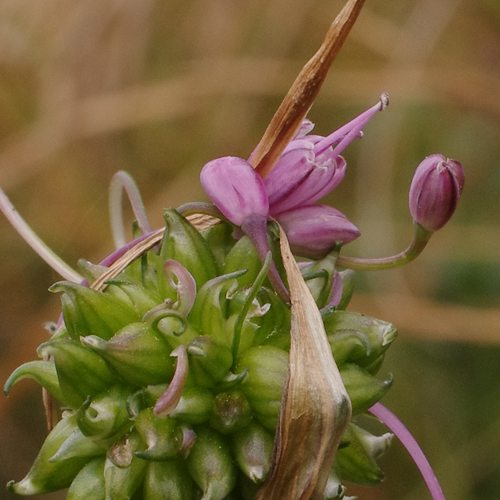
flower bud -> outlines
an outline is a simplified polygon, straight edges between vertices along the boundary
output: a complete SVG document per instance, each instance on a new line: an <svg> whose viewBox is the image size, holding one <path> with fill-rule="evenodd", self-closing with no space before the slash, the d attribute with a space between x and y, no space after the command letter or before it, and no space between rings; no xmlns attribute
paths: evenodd
<svg viewBox="0 0 500 500"><path fill-rule="evenodd" d="M275 430L280 409L283 388L286 381L288 370L288 354L284 351L272 346L258 346L248 349L241 357L237 366L237 371L248 370L248 377L242 386L242 390L246 396L260 423L269 430Z"/></svg>
<svg viewBox="0 0 500 500"><path fill-rule="evenodd" d="M38 347L38 355L51 355L54 361L64 402L72 408L78 408L90 396L94 396L104 390L115 382L116 375L102 358L91 350L73 341L66 339L50 340Z"/></svg>
<svg viewBox="0 0 500 500"><path fill-rule="evenodd" d="M197 438L188 458L188 467L191 476L202 491L204 499L224 499L232 490L236 481L236 471L230 451L224 440L214 431L210 431L206 429L199 429L197 432Z"/></svg>
<svg viewBox="0 0 500 500"><path fill-rule="evenodd" d="M322 258L336 246L346 244L357 238L361 232L339 211L326 205L307 205L280 214L277 218L285 231L294 254L315 259Z"/></svg>
<svg viewBox="0 0 500 500"><path fill-rule="evenodd" d="M438 230L446 224L455 210L462 192L464 183L464 173L461 164L455 160L447 159L442 155L435 154L427 157L420 163L416 170L410 187L409 198L409 208L414 221L428 231L432 232Z"/></svg>
<svg viewBox="0 0 500 500"><path fill-rule="evenodd" d="M51 462L50 459L77 428L75 416L69 415L61 419L52 430L45 440L30 470L24 479L17 483L13 481L9 482L7 486L9 490L19 495L36 495L49 492L68 487L78 472L85 464L88 460L88 457L84 457L70 458L66 460Z"/></svg>
<svg viewBox="0 0 500 500"><path fill-rule="evenodd" d="M173 360L170 356L171 351L167 344L155 335L146 323L132 323L121 330L108 341L92 335L81 338L81 342L108 362L119 375L128 382L134 385L140 386L165 382L169 381L173 373Z"/></svg>
<svg viewBox="0 0 500 500"><path fill-rule="evenodd" d="M193 500L195 497L195 486L191 478L180 462L171 460L159 462L150 462L146 471L143 488L143 500L173 499Z"/></svg>
<svg viewBox="0 0 500 500"><path fill-rule="evenodd" d="M228 156L212 160L203 167L200 176L202 186L212 201L228 220L240 227L247 217L257 215L267 217L269 210L269 204L264 183L259 175L248 162L240 158Z"/></svg>
<svg viewBox="0 0 500 500"><path fill-rule="evenodd" d="M67 494L67 500L105 499L104 470L104 456L93 460L83 467L72 482Z"/></svg>

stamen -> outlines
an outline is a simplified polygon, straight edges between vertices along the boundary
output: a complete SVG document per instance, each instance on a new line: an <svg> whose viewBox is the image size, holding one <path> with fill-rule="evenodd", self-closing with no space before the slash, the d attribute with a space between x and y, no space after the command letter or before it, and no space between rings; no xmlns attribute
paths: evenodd
<svg viewBox="0 0 500 500"><path fill-rule="evenodd" d="M83 277L73 269L51 250L38 236L20 215L10 201L4 191L0 187L0 209L17 232L32 249L55 271L66 280L76 282L82 281Z"/></svg>
<svg viewBox="0 0 500 500"><path fill-rule="evenodd" d="M377 403L368 410L368 411L376 417L392 432L396 435L408 452L419 470L432 496L433 500L445 500L445 497L437 478L422 450L415 439L405 425L400 421L398 417L387 408L379 403Z"/></svg>
<svg viewBox="0 0 500 500"><path fill-rule="evenodd" d="M389 104L389 97L387 93L383 93L376 104L361 114L320 141L316 144L314 150L317 155L327 150L330 146L335 145L332 155L337 156L357 137L362 137L362 129L378 111L383 111Z"/></svg>
<svg viewBox="0 0 500 500"><path fill-rule="evenodd" d="M148 220L143 201L136 183L130 175L124 171L119 171L113 175L111 181L109 191L109 208L112 234L116 248L122 247L126 244L125 229L122 207L122 196L124 190L128 198L139 227L144 235L152 231Z"/></svg>

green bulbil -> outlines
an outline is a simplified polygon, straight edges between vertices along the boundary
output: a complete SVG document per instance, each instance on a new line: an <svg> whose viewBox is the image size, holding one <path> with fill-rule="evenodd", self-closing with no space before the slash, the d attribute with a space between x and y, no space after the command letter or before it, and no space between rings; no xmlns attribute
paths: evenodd
<svg viewBox="0 0 500 500"><path fill-rule="evenodd" d="M111 388L96 396L87 400L77 412L77 422L80 429L84 435L90 437L97 442L105 442L111 440L116 440L123 432L127 431L130 425L126 402L131 392L129 388L122 386L112 386Z"/></svg>
<svg viewBox="0 0 500 500"><path fill-rule="evenodd" d="M344 385L348 393L352 406L352 414L355 415L366 411L383 397L390 388L392 384L392 377L389 377L385 380L380 380L374 377L367 371L354 364L347 364L341 367L340 372Z"/></svg>
<svg viewBox="0 0 500 500"><path fill-rule="evenodd" d="M14 370L7 380L4 386L4 394L8 395L13 386L18 382L26 378L32 379L39 383L43 387L55 398L60 402L64 404L64 397L60 387L56 369L54 363L50 361L37 360L25 363Z"/></svg>
<svg viewBox="0 0 500 500"><path fill-rule="evenodd" d="M236 271L245 270L246 272L239 277L238 280L239 285L243 288L251 286L255 280L262 266L261 262L253 244L247 236L242 236L233 246L226 256L224 263L224 274L228 274Z"/></svg>
<svg viewBox="0 0 500 500"><path fill-rule="evenodd" d="M155 415L152 408L148 408L139 413L135 420L135 428L142 440L146 445L147 449L140 449L135 451L135 455L141 459L152 460L165 460L173 458L181 451L183 436L182 430L176 421L169 417Z"/></svg>
<svg viewBox="0 0 500 500"><path fill-rule="evenodd" d="M351 351L344 362L353 362L373 373L377 371L383 359L383 354L396 338L397 332L396 328L390 323L358 313L349 311L335 311L325 314L323 318L326 332L334 355L338 344L345 342L346 337L356 337L364 347L362 350L361 346Z"/></svg>
<svg viewBox="0 0 500 500"><path fill-rule="evenodd" d="M13 481L9 482L7 486L10 491L20 495L35 495L58 490L68 487L81 468L90 460L86 457L75 457L57 461L49 461L65 441L77 430L76 419L74 415L69 415L62 418L48 435L43 444L30 470L24 479L17 483Z"/></svg>
<svg viewBox="0 0 500 500"><path fill-rule="evenodd" d="M91 461L82 468L71 484L67 494L67 500L105 500L104 464L105 460L104 456Z"/></svg>
<svg viewBox="0 0 500 500"><path fill-rule="evenodd" d="M183 217L176 210L167 210L163 213L166 226L165 236L162 245L162 255L167 256L167 258L176 260L189 270L196 282L198 288L202 286L207 281L217 276L218 272L217 264L213 255L206 241L196 229Z"/></svg>
<svg viewBox="0 0 500 500"><path fill-rule="evenodd" d="M106 294L113 295L122 300L124 303L128 301L130 303L130 307L134 310L138 318L142 318L147 312L161 301L160 294L154 290L146 289L143 285L122 279L123 280L116 279L108 282L107 281Z"/></svg>
<svg viewBox="0 0 500 500"><path fill-rule="evenodd" d="M148 462L136 457L135 453L142 444L136 432L132 434L108 452L104 466L105 492L105 500L130 500L133 496L141 487L145 474Z"/></svg>
<svg viewBox="0 0 500 500"><path fill-rule="evenodd" d="M230 434L247 426L252 419L252 413L248 401L242 392L237 390L218 393L214 399L213 412L210 421L210 425L222 434Z"/></svg>
<svg viewBox="0 0 500 500"><path fill-rule="evenodd" d="M352 481L361 484L375 484L379 482L384 478L384 474L378 465L375 460L385 448L389 445L392 435L387 433L382 436L375 436L356 425L351 423L348 427L344 434L344 439L348 440L348 445L338 450L335 462L335 469L344 480Z"/></svg>
<svg viewBox="0 0 500 500"><path fill-rule="evenodd" d="M228 446L221 436L214 431L200 428L196 430L197 438L187 460L190 474L203 493L202 500L223 500L232 490L236 481L236 472L232 457Z"/></svg>
<svg viewBox="0 0 500 500"><path fill-rule="evenodd" d="M65 325L69 334L72 338L77 339L81 336L95 335L108 340L113 334L126 325L141 319L129 301L112 294L97 291L73 282L63 281L50 286L50 292L64 292L61 299Z"/></svg>
<svg viewBox="0 0 500 500"><path fill-rule="evenodd" d="M287 377L288 369L288 354L284 351L272 346L258 346L247 350L238 360L237 371L248 370L248 376L241 387L258 419L267 429L274 431L278 418L283 388Z"/></svg>
<svg viewBox="0 0 500 500"><path fill-rule="evenodd" d="M232 447L235 457L240 468L249 479L256 483L260 483L264 481L271 467L274 438L273 435L256 422L252 422L250 425L235 434Z"/></svg>
<svg viewBox="0 0 500 500"><path fill-rule="evenodd" d="M106 447L83 434L80 428L76 428L61 445L54 455L49 460L52 462L64 461L71 458L91 458L103 455L106 453Z"/></svg>
<svg viewBox="0 0 500 500"><path fill-rule="evenodd" d="M183 392L181 399L174 410L170 414L171 417L188 424L195 425L205 422L210 418L214 402L214 398L211 392L197 387L187 387Z"/></svg>
<svg viewBox="0 0 500 500"><path fill-rule="evenodd" d="M147 467L143 488L143 500L159 500L163 499L174 500L193 500L198 497L195 494L196 488L193 481L187 472L185 466L177 461L170 460L161 462L150 462Z"/></svg>
<svg viewBox="0 0 500 500"><path fill-rule="evenodd" d="M91 350L69 339L61 339L47 342L38 347L39 355L49 355L53 357L56 369L62 396L65 404L75 409L79 407L90 396L94 396L107 388L115 382L116 375L102 358Z"/></svg>
<svg viewBox="0 0 500 500"><path fill-rule="evenodd" d="M189 360L190 374L198 386L202 387L213 388L226 376L232 366L233 360L232 354L230 348L225 345L218 344L209 336L198 336L188 346L187 351L189 355Z"/></svg>
<svg viewBox="0 0 500 500"><path fill-rule="evenodd" d="M102 339L96 336L88 336L81 339L84 344L108 362L111 367L129 384L140 386L170 381L173 373L174 361L170 355L171 351L170 347L151 330L146 323L132 323L122 329L108 341Z"/></svg>

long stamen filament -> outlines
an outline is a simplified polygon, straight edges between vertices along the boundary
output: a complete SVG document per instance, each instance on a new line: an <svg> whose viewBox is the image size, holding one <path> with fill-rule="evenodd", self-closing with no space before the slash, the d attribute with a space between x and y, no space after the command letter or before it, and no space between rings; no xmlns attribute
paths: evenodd
<svg viewBox="0 0 500 500"><path fill-rule="evenodd" d="M338 156L362 131L364 127L377 112L385 109L389 103L389 97L387 93L383 93L376 104L364 112L317 143L314 148L316 155L320 154L326 150L331 146L335 144L333 156Z"/></svg>
<svg viewBox="0 0 500 500"><path fill-rule="evenodd" d="M73 269L51 250L40 238L19 214L3 190L0 187L0 209L17 232L34 251L55 271L66 280L77 282L81 282L84 278Z"/></svg>
<svg viewBox="0 0 500 500"><path fill-rule="evenodd" d="M380 403L377 403L368 410L368 411L380 420L400 441L406 449L419 470L428 488L433 500L445 500L444 494L436 476L431 466L419 445L411 433L395 414L394 414L387 408Z"/></svg>
<svg viewBox="0 0 500 500"><path fill-rule="evenodd" d="M345 256L339 255L336 263L338 267L364 271L375 271L394 268L402 266L415 259L424 249L433 233L426 230L421 225L415 224L413 238L411 243L405 250L397 254L388 257L374 258L362 258Z"/></svg>
<svg viewBox="0 0 500 500"><path fill-rule="evenodd" d="M112 235L116 248L122 247L126 244L125 227L122 206L122 196L124 190L128 198L139 227L144 235L152 231L151 229L140 192L133 178L126 171L118 171L112 178L109 190L109 207Z"/></svg>

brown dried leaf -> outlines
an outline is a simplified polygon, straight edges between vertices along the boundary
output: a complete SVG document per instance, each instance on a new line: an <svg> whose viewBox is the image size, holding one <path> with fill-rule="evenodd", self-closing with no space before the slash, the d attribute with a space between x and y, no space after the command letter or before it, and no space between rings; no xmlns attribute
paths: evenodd
<svg viewBox="0 0 500 500"><path fill-rule="evenodd" d="M341 436L351 416L350 401L330 349L319 310L303 278L292 254L284 231L280 227L280 240L281 252L290 290L292 319L291 324L291 347L289 355L289 373L282 400L280 418L276 436L273 465L267 480L256 497L261 500L270 500L323 498L324 489Z"/></svg>
<svg viewBox="0 0 500 500"><path fill-rule="evenodd" d="M267 175L300 125L313 103L327 74L329 67L340 50L362 7L365 0L349 0L330 26L323 42L318 50L306 64L297 77L269 124L261 140L252 154L250 162L263 178Z"/></svg>

